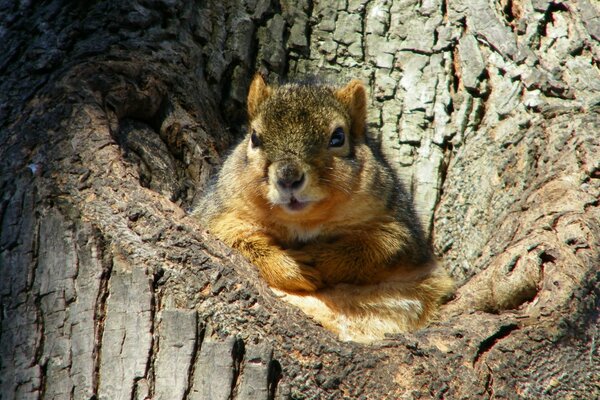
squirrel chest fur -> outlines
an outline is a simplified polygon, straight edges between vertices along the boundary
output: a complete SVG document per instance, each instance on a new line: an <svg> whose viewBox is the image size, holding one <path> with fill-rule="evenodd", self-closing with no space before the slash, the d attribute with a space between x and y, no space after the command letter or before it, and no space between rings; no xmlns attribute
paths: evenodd
<svg viewBox="0 0 600 400"><path fill-rule="evenodd" d="M370 341L382 338L385 333L395 333L420 327L433 317L441 298L452 290L452 281L438 268L407 194L385 161L375 153L365 137L366 109L366 93L361 82L354 80L341 89L317 84L288 84L277 87L268 86L260 75L256 75L250 87L248 98L249 132L225 162L216 182L197 206L195 214L214 235L241 252L256 266L267 283L286 300L298 306L342 338L347 340Z"/></svg>

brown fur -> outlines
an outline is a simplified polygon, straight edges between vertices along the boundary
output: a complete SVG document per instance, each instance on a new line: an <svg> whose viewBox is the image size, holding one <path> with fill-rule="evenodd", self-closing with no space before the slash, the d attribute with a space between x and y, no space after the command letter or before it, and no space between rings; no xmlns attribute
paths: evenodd
<svg viewBox="0 0 600 400"><path fill-rule="evenodd" d="M202 200L195 213L217 237L240 251L256 266L270 286L280 290L284 299L298 306L344 339L366 341L382 338L384 334L405 331L422 327L434 316L440 300L452 290L452 281L438 269L410 201L400 183L382 158L378 157L365 139L366 97L364 86L355 79L341 89L317 84L290 84L270 88L258 74L251 84L248 97L249 133L226 161L215 185ZM342 146L330 146L330 138L341 129L346 135Z"/></svg>

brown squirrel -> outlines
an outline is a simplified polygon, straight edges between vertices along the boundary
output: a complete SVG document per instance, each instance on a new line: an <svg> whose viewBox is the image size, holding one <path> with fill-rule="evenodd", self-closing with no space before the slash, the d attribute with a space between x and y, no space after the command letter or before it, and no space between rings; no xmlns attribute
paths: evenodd
<svg viewBox="0 0 600 400"><path fill-rule="evenodd" d="M385 333L395 333L422 327L434 316L440 302L453 288L452 280L440 269L425 238L409 198L391 169L366 138L366 96L363 84L355 79L342 88L316 83L291 83L276 87L267 85L258 73L251 82L247 101L250 131L225 162L216 182L200 202L194 213L215 236L238 250L257 266L266 282L286 300L298 306L343 339L367 342L382 338Z"/></svg>

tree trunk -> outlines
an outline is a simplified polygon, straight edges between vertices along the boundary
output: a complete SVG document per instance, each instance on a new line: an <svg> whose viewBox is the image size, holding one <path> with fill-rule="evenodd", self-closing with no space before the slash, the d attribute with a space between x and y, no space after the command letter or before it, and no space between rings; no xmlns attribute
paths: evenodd
<svg viewBox="0 0 600 400"><path fill-rule="evenodd" d="M93 2L45 1L0 1L0 191L0 399L154 399L517 398L594 399L600 396L599 318L600 300L600 4L595 0L559 1L533 0L282 1L258 0L142 0ZM370 89L369 131L409 186L439 256L460 285L455 298L444 307L442 319L428 328L371 345L341 342L297 310L274 297L249 263L208 235L186 212L241 131L248 82L256 69L272 80L314 73L343 83L352 77L362 78Z"/></svg>

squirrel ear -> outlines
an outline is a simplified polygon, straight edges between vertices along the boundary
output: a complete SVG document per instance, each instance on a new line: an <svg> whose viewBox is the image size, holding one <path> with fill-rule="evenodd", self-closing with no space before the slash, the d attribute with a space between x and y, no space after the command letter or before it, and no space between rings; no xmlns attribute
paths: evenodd
<svg viewBox="0 0 600 400"><path fill-rule="evenodd" d="M345 106L349 113L351 120L351 127L352 135L356 137L360 137L364 135L365 131L366 117L366 92L363 83L359 80L353 79L344 87L335 91L336 98Z"/></svg>
<svg viewBox="0 0 600 400"><path fill-rule="evenodd" d="M254 77L250 86L248 95L247 100L247 108L249 119L251 120L255 117L259 107L262 102L267 99L271 92L271 88L265 83L264 79L260 73L256 73Z"/></svg>

